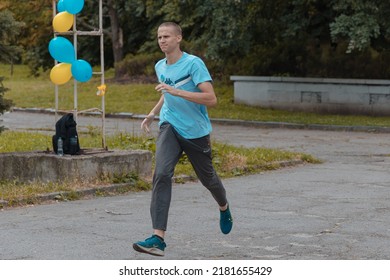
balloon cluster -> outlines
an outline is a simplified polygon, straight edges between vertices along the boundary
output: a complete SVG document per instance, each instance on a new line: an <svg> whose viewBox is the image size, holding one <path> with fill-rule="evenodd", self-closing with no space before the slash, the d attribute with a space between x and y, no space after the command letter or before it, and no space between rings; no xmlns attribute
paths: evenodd
<svg viewBox="0 0 390 280"><path fill-rule="evenodd" d="M52 39L49 44L49 52L54 59L60 62L51 69L50 76L51 81L55 84L58 85L64 84L70 80L72 76L79 82L85 82L91 79L92 75L92 67L87 61L80 59L76 60L75 51L72 43L68 39L59 36ZM74 20L74 15L80 12L84 6L84 0L60 0L57 4L57 9L59 13L53 18L53 27L56 32L66 32L73 26Z"/></svg>

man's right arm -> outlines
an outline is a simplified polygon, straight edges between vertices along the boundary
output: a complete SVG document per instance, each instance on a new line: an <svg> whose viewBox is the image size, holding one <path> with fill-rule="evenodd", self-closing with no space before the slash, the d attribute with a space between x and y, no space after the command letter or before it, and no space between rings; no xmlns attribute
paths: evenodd
<svg viewBox="0 0 390 280"><path fill-rule="evenodd" d="M153 121L155 116L159 113L163 105L164 101L164 95L161 95L160 99L153 109L150 112L145 118L141 124L141 128L146 132L149 133L150 131L150 126Z"/></svg>

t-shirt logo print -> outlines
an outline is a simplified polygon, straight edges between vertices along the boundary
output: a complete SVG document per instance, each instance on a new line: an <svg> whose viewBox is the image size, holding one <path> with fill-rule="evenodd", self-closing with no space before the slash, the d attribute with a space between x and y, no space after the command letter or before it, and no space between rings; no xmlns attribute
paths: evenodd
<svg viewBox="0 0 390 280"><path fill-rule="evenodd" d="M174 86L174 84L170 78L167 78L163 75L161 75L160 78L160 82L164 83L171 86Z"/></svg>

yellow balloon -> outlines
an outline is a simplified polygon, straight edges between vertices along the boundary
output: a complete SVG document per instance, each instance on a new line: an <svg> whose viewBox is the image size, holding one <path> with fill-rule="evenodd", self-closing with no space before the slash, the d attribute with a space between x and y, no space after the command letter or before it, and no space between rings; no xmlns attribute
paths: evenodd
<svg viewBox="0 0 390 280"><path fill-rule="evenodd" d="M50 74L50 78L53 83L57 85L61 85L64 84L70 80L72 76L71 71L71 64L67 63L59 63L52 68Z"/></svg>
<svg viewBox="0 0 390 280"><path fill-rule="evenodd" d="M74 15L69 13L65 11L66 12L61 12L56 15L53 20L53 27L55 31L60 32L65 32L69 30L72 26L74 22Z"/></svg>

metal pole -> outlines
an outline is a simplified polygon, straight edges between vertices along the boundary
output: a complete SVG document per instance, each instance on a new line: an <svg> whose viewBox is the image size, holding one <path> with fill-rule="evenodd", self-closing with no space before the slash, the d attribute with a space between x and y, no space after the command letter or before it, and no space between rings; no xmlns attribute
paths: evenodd
<svg viewBox="0 0 390 280"><path fill-rule="evenodd" d="M58 107L59 103L58 96L58 85L55 85L55 122L57 122L58 116ZM56 2L57 1L53 0L53 20L56 15ZM55 59L55 64L56 66L57 62ZM55 33L54 35L54 39L56 37Z"/></svg>
<svg viewBox="0 0 390 280"><path fill-rule="evenodd" d="M73 110L74 114L74 118L77 123L78 109L78 92L77 81L76 79L72 79L74 80L74 108ZM77 61L77 42L78 44L77 37L76 18L78 16L74 15L73 32L73 41L75 54L75 58Z"/></svg>
<svg viewBox="0 0 390 280"><path fill-rule="evenodd" d="M101 72L101 82L102 86L105 82L104 65L104 47L103 18L103 9L102 0L99 0L99 30L101 35L100 36L100 52ZM103 148L106 148L105 127L105 95L103 95L102 98L102 144Z"/></svg>

